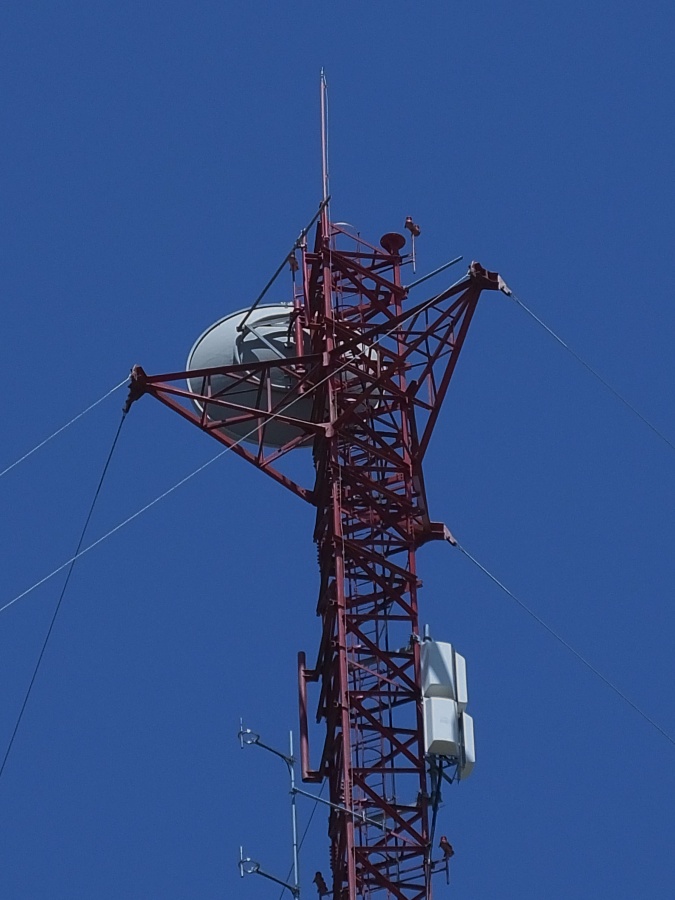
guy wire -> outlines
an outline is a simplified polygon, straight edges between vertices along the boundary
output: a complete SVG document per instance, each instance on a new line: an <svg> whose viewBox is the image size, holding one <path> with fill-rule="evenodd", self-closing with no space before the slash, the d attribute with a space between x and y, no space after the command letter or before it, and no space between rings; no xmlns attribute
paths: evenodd
<svg viewBox="0 0 675 900"><path fill-rule="evenodd" d="M509 296L570 354L574 358L623 404L636 416L655 434L665 442L671 449L675 451L675 444L649 420L642 413L576 352L512 292Z"/></svg>
<svg viewBox="0 0 675 900"><path fill-rule="evenodd" d="M109 396L128 382L128 378L125 379L105 393L105 394L55 431L49 436L40 442L35 446L0 472L0 478L2 477L42 447L101 403Z"/></svg>
<svg viewBox="0 0 675 900"><path fill-rule="evenodd" d="M71 560L63 586L52 616L50 624L45 637L27 689L19 713L0 768L0 779L4 771L30 696L60 609L81 547L115 449L126 415L123 413L102 472L79 539L75 553Z"/></svg>
<svg viewBox="0 0 675 900"><path fill-rule="evenodd" d="M457 541L456 546L465 556L522 609L574 656L619 697L653 727L675 747L675 739L663 728L626 695L623 691L601 672L588 660L526 604L514 594L484 566L461 545Z"/></svg>

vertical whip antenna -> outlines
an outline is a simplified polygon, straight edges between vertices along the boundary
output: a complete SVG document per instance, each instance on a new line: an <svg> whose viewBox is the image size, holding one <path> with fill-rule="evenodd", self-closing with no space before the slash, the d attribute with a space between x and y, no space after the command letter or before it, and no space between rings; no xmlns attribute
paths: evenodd
<svg viewBox="0 0 675 900"><path fill-rule="evenodd" d="M324 204L327 204L329 193L328 152L328 135L327 112L327 83L324 69L322 67L320 75L321 115L321 139L322 161L322 196Z"/></svg>

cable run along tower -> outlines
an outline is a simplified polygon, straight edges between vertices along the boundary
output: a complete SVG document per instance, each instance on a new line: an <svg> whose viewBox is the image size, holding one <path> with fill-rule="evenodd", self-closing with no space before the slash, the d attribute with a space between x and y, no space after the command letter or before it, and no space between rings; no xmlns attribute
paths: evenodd
<svg viewBox="0 0 675 900"><path fill-rule="evenodd" d="M474 762L473 725L468 714L464 660L449 644L430 641L419 628L417 550L429 540L454 540L445 526L431 520L422 469L425 455L482 290L503 289L499 276L472 262L465 277L435 296L410 295L427 277L404 287L405 236L386 233L377 247L330 220L325 137L325 83L322 76L324 198L318 212L276 274L290 266L293 285L286 302L261 303L274 278L253 306L216 322L194 345L185 371L149 376L138 366L133 369L129 403L148 393L317 510L313 537L317 547L319 575L315 609L321 625L318 646L309 663L304 652L299 653L300 758L303 781L328 783L331 876L314 879L319 895L339 900L370 898L430 899L433 873L446 870L452 847L434 835L441 783L468 776ZM289 454L303 453L313 461L313 478L302 484L283 470ZM312 708L323 727L323 742L310 747L308 717ZM303 897L313 892L304 879Z"/></svg>

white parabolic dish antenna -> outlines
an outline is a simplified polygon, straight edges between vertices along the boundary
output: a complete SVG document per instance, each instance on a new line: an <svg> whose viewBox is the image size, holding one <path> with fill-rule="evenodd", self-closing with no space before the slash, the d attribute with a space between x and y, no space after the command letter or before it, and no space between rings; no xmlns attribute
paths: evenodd
<svg viewBox="0 0 675 900"><path fill-rule="evenodd" d="M188 357L187 371L296 357L295 330L291 324L292 304L279 303L232 313L213 324L198 338ZM267 410L271 408L297 419L308 421L312 414L313 396L288 395L294 380L278 370L273 370L271 397L261 387L259 380L253 377L238 383L230 375L216 375L211 377L210 392L214 395L226 390L223 398L247 408ZM288 423L272 420L265 428L265 445L279 447L300 434L301 430ZM243 423L235 423L222 428L222 432L235 439L258 443L258 432L251 433L256 424L250 420ZM214 422L237 415L237 411L207 403L207 417ZM205 389L204 378L197 377L188 379L188 388L192 393L203 394ZM193 401L201 416L204 404ZM238 328L246 317L246 322L242 331Z"/></svg>

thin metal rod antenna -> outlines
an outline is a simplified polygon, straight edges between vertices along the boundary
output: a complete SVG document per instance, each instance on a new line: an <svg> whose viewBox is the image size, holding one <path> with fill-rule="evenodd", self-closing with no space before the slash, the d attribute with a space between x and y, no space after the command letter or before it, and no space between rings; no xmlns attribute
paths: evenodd
<svg viewBox="0 0 675 900"><path fill-rule="evenodd" d="M288 765L291 788L291 807L292 829L294 884L298 897L300 893L299 874L299 851L298 838L297 815L297 802L295 780L295 771L293 749L293 733L291 729L289 732L289 752L291 761Z"/></svg>
<svg viewBox="0 0 675 900"><path fill-rule="evenodd" d="M458 256L429 273L406 286L406 290L409 290L417 286L462 260L464 256Z"/></svg>
<svg viewBox="0 0 675 900"><path fill-rule="evenodd" d="M327 83L323 67L322 66L320 77L321 103L321 137L322 159L322 194L324 203L327 203L329 195L328 154L328 135L327 112Z"/></svg>

